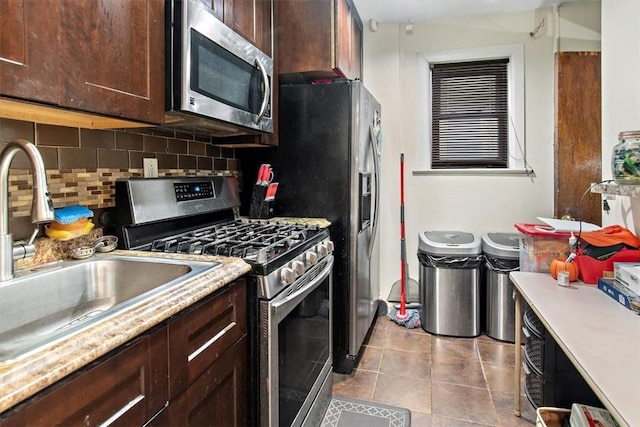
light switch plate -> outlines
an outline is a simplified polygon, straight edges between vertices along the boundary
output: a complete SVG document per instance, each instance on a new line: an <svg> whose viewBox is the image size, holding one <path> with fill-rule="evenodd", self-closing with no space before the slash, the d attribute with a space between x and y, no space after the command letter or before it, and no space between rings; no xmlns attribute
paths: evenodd
<svg viewBox="0 0 640 427"><path fill-rule="evenodd" d="M144 176L146 178L153 178L158 177L158 162L156 158L144 158L143 160Z"/></svg>

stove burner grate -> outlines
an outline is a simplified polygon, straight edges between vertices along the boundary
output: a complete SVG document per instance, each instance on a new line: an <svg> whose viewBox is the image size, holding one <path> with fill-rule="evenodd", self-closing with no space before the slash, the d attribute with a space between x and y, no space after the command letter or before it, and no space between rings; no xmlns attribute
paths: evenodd
<svg viewBox="0 0 640 427"><path fill-rule="evenodd" d="M210 226L155 240L151 246L151 251L192 254L208 254L212 255L240 257L249 262L264 264L308 240L317 228L284 224L268 224L237 221Z"/></svg>

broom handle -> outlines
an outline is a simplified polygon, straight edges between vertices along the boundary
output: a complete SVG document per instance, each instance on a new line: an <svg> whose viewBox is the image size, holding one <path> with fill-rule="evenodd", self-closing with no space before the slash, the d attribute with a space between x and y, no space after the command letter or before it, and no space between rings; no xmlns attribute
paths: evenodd
<svg viewBox="0 0 640 427"><path fill-rule="evenodd" d="M401 231L401 287L400 310L400 315L405 315L406 311L406 255L405 232L404 202L404 154L401 152L400 165L400 173L401 195L400 193L401 201L400 205Z"/></svg>
<svg viewBox="0 0 640 427"><path fill-rule="evenodd" d="M405 312L406 306L406 279L407 281L406 272L406 263L403 257L401 260L401 284L400 307L400 314L405 316L406 310ZM406 252L404 237L401 241L401 252Z"/></svg>

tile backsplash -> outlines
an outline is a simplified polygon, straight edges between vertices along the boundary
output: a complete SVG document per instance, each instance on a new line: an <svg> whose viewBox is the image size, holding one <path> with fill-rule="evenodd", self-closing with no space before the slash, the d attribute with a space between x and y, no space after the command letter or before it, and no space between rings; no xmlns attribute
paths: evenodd
<svg viewBox="0 0 640 427"><path fill-rule="evenodd" d="M114 206L115 179L143 176L143 158L158 158L158 176L178 176L239 175L239 163L232 148L219 147L200 141L197 137L165 130L147 129L113 130L92 130L50 125L0 118L0 150L9 142L15 139L25 139L35 143L41 154L46 168L49 187L56 208L74 204L81 204L91 209L102 209ZM10 218L29 217L31 206L31 174L27 157L20 151L12 161L9 182L9 200Z"/></svg>

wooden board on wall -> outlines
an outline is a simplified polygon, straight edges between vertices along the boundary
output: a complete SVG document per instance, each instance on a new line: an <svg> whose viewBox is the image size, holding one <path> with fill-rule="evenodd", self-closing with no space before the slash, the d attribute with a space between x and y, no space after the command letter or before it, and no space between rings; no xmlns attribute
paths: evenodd
<svg viewBox="0 0 640 427"><path fill-rule="evenodd" d="M602 216L600 195L588 192L585 196L580 210L580 203L582 196L589 188L591 184L601 181L602 177L601 130L601 58L599 52L558 52L555 57L555 118L554 141L554 216L559 218L568 213L574 218L600 225Z"/></svg>

